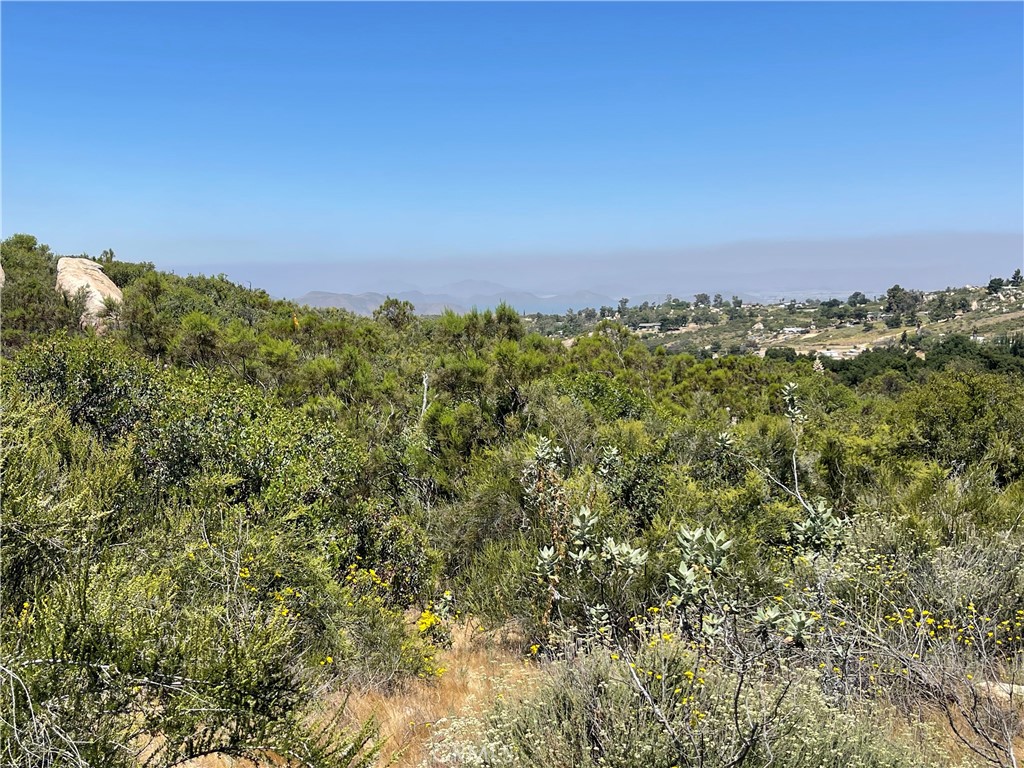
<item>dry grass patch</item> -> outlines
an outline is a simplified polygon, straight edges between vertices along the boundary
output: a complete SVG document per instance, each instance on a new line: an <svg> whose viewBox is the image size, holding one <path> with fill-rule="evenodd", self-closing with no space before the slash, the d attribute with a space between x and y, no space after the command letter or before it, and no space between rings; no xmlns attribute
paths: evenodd
<svg viewBox="0 0 1024 768"><path fill-rule="evenodd" d="M438 664L446 670L439 678L412 681L394 691L386 692L375 689L342 691L332 695L326 703L328 710L344 706L341 721L353 730L372 717L378 725L383 748L379 757L379 765L407 768L420 765L427 757L427 746L435 723L449 717L479 714L491 706L499 694L510 689L528 690L540 674L538 667L524 658L517 643L497 633L481 632L477 626L467 623L453 629L452 647L439 654ZM283 758L269 755L257 760L217 754L187 760L181 768L273 768L294 765Z"/></svg>
<svg viewBox="0 0 1024 768"><path fill-rule="evenodd" d="M289 765L283 758L276 758L267 757L258 761L254 761L250 759L219 754L214 754L192 759L181 764L182 768L275 768Z"/></svg>
<svg viewBox="0 0 1024 768"><path fill-rule="evenodd" d="M452 647L442 654L439 661L446 671L440 678L413 682L394 692L384 693L375 690L353 691L345 703L345 719L357 724L373 717L379 725L381 738L384 742L380 764L408 768L419 765L427 757L426 749L434 724L444 718L477 714L488 708L500 693L514 687L518 691L528 689L539 674L537 667L523 658L514 645L502 642L496 635L480 632L468 624L454 629Z"/></svg>

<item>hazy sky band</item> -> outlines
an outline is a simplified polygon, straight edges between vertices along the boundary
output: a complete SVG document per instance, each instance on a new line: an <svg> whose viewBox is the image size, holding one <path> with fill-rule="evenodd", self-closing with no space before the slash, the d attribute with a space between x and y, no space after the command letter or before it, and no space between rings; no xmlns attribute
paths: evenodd
<svg viewBox="0 0 1024 768"><path fill-rule="evenodd" d="M123 258L150 259L164 266L291 259L316 262L495 259L679 249L752 239L835 238L910 232L1021 232L1024 204L1023 5L998 3L820 4L549 4L3 3L3 232L32 231L63 251L115 249Z"/></svg>

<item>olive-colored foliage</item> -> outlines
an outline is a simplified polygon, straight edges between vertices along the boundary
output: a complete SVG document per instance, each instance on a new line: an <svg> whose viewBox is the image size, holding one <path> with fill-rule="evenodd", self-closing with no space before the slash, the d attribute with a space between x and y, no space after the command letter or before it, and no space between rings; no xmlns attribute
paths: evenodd
<svg viewBox="0 0 1024 768"><path fill-rule="evenodd" d="M66 412L51 402L35 399L5 371L2 471L4 512L0 526L0 556L4 611L0 618L0 681L9 692L0 705L0 738L8 764L133 765L144 751L144 764L165 765L212 751L251 756L272 748L282 754L305 755L318 765L354 765L343 753L370 755L369 730L350 738L342 732L324 741L309 729L307 690L324 673L318 664L333 653L345 678L387 679L429 668L429 657L406 636L402 618L385 601L337 577L326 555L330 541L312 542L282 516L265 527L251 520L248 508L213 503L209 486L190 503L148 506L134 475L130 440L105 447L89 429L74 426ZM386 640L403 653L374 661L370 654ZM379 622L373 634L362 633L368 621L350 618L356 611ZM345 632L347 621L361 629Z"/></svg>
<svg viewBox="0 0 1024 768"><path fill-rule="evenodd" d="M55 290L57 257L47 246L38 242L34 236L19 234L6 239L0 245L0 260L5 276L5 281L0 298L3 310L2 345L5 350L14 351L36 339L58 330L77 332L84 307L82 297L69 297Z"/></svg>
<svg viewBox="0 0 1024 768"><path fill-rule="evenodd" d="M888 370L897 373L904 377L908 377L916 371L924 367L924 362L915 356L913 352L899 349L883 349L867 351L849 360L840 360L826 359L823 364L829 370L837 373L841 381L852 386L857 385Z"/></svg>
<svg viewBox="0 0 1024 768"><path fill-rule="evenodd" d="M959 471L980 460L987 460L994 465L1001 480L1010 481L1020 478L1024 472L1024 456L1019 449L1020 435L1024 433L1024 383L1020 378L963 370L954 370L933 375L924 383L907 391L901 399L897 419L909 427L898 442L901 450L934 459L944 466Z"/></svg>
<svg viewBox="0 0 1024 768"><path fill-rule="evenodd" d="M113 440L127 435L140 423L149 421L156 405L164 395L164 389L156 379L156 368L147 361L114 343L93 337L72 337L58 333L19 354L14 367L14 375L24 383L28 393L51 400L66 411L74 424L92 428L98 436L106 440Z"/></svg>
<svg viewBox="0 0 1024 768"><path fill-rule="evenodd" d="M604 420L627 419L634 419L642 416L649 406L647 399L629 388L601 374L589 373L578 376L564 387L569 395L581 402L590 405Z"/></svg>
<svg viewBox="0 0 1024 768"><path fill-rule="evenodd" d="M364 486L359 449L332 425L318 425L273 403L261 393L220 377L157 370L109 340L55 338L4 366L2 527L0 537L4 615L0 617L2 684L13 693L3 703L0 731L10 764L131 765L144 751L146 764L167 765L212 751L253 756L270 749L317 766L361 764L372 757L371 731L311 730L310 687L349 684L395 685L408 675L434 675L432 647L407 630L401 608L437 577L418 524L382 510L372 516L357 497Z"/></svg>
<svg viewBox="0 0 1024 768"><path fill-rule="evenodd" d="M3 576L0 586L4 606L15 606L34 598L61 573L68 555L84 541L97 548L121 544L139 525L138 485L132 473L127 444L106 450L89 430L74 425L65 410L50 402L33 397L5 368L2 375L4 416L0 423L0 472L3 478L2 519Z"/></svg>
<svg viewBox="0 0 1024 768"><path fill-rule="evenodd" d="M135 263L120 261L112 258L108 260L100 258L104 272L122 291L145 275L155 271L155 265L150 262Z"/></svg>
<svg viewBox="0 0 1024 768"><path fill-rule="evenodd" d="M317 425L278 406L259 391L224 378L181 372L165 378L168 393L137 433L136 447L147 476L158 489L186 487L191 477L204 477L213 466L227 481L233 499L243 502L259 498L273 513L288 511L295 517L301 508L323 508L322 515L343 504L345 493L356 484L359 461L358 450L334 425Z"/></svg>
<svg viewBox="0 0 1024 768"><path fill-rule="evenodd" d="M853 358L842 360L826 359L823 364L827 370L835 372L843 383L855 386L886 373L892 373L903 379L915 379L925 370L940 371L952 366L1005 373L1024 373L1024 349L1018 337L999 338L993 344L980 344L963 335L952 335L928 346L924 359L919 358L913 350L897 348L883 348L867 351Z"/></svg>

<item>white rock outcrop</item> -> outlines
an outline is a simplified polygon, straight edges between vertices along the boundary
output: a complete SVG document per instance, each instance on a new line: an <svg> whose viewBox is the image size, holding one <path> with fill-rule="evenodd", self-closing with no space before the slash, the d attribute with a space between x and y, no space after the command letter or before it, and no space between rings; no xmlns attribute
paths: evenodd
<svg viewBox="0 0 1024 768"><path fill-rule="evenodd" d="M102 331L105 322L101 316L105 305L105 299L112 298L119 302L123 300L122 291L103 272L100 264L89 259L81 258L63 257L58 260L57 268L56 289L70 297L74 297L80 290L85 289L86 304L81 319L82 326L90 325Z"/></svg>

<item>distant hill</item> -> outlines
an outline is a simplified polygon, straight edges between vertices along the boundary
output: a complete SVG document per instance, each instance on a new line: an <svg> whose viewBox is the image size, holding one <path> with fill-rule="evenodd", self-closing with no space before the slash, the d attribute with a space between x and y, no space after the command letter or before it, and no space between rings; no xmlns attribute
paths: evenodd
<svg viewBox="0 0 1024 768"><path fill-rule="evenodd" d="M422 315L439 315L446 309L462 314L474 306L480 309L493 309L504 302L524 314L538 313L561 314L572 308L577 309L617 304L609 297L595 292L582 290L564 294L542 295L505 288L499 284L473 280L468 280L445 287L445 293L428 293L420 291L403 291L393 294L394 298L410 301L415 307L416 313ZM298 303L313 307L331 307L342 308L360 315L368 316L386 299L385 294L370 292L356 294L312 291L294 300Z"/></svg>

